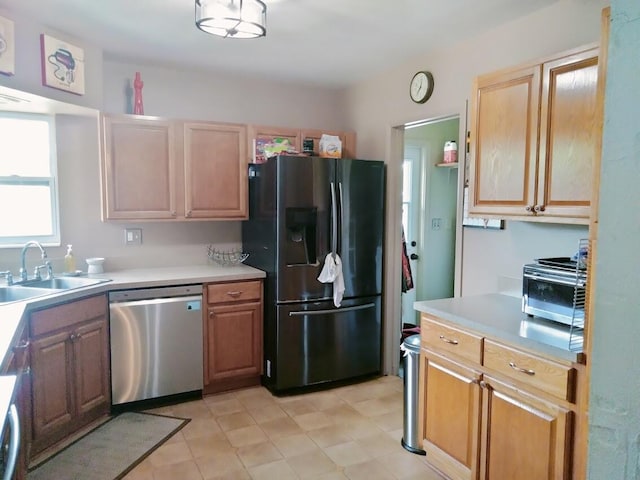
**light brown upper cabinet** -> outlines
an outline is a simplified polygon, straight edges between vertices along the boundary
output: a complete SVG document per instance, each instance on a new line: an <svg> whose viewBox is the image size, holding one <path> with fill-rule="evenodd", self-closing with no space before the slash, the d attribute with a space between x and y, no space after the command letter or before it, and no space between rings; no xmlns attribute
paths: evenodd
<svg viewBox="0 0 640 480"><path fill-rule="evenodd" d="M104 115L102 127L102 220L138 221L145 220L210 220L243 219L247 217L247 192L246 129L244 125L175 121L161 118L126 115Z"/></svg>
<svg viewBox="0 0 640 480"><path fill-rule="evenodd" d="M553 57L539 63L520 67L478 77L474 83L471 117L471 140L469 182L469 215L474 216L548 222L585 224L589 222L592 176L596 138L598 134L595 119L598 49L591 46Z"/></svg>
<svg viewBox="0 0 640 480"><path fill-rule="evenodd" d="M288 141L295 151L299 152L303 152L303 140L313 140L313 152L317 155L319 152L319 142L322 134L330 135L339 137L342 143L342 158L356 158L356 136L355 132L334 131L315 129L301 129L281 127L250 125L248 129L249 133L248 146L249 158L249 162L261 163L265 161L262 146L265 142L271 143L279 139Z"/></svg>

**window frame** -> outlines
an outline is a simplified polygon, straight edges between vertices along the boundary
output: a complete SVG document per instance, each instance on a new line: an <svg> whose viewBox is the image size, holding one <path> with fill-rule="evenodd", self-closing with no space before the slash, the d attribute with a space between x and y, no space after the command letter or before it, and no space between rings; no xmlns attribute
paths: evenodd
<svg viewBox="0 0 640 480"><path fill-rule="evenodd" d="M0 118L38 120L47 122L49 135L49 160L50 176L0 176L0 185L18 186L22 185L35 186L48 186L51 205L51 223L52 231L51 235L8 236L0 238L0 249L20 247L30 240L35 240L45 246L61 246L60 217L56 140L55 117L49 114L0 111Z"/></svg>

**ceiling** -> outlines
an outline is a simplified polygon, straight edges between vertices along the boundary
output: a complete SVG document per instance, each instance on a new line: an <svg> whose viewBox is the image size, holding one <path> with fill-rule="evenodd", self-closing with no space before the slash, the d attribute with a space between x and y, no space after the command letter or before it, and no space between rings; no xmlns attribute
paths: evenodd
<svg viewBox="0 0 640 480"><path fill-rule="evenodd" d="M259 39L222 39L201 32L194 26L194 0L0 0L0 7L26 15L43 25L97 45L103 49L105 58L141 64L160 64L181 68L245 74L276 80L339 88L351 85L435 49L441 48L554 3L567 0L267 0L267 36Z"/></svg>

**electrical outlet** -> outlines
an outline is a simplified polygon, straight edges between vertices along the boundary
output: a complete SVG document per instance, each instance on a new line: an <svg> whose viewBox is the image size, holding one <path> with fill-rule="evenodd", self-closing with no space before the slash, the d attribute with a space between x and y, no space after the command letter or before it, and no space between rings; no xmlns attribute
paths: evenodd
<svg viewBox="0 0 640 480"><path fill-rule="evenodd" d="M142 245L142 228L125 228L125 245Z"/></svg>
<svg viewBox="0 0 640 480"><path fill-rule="evenodd" d="M433 218L432 221L432 230L440 230L442 225L442 219L440 218Z"/></svg>

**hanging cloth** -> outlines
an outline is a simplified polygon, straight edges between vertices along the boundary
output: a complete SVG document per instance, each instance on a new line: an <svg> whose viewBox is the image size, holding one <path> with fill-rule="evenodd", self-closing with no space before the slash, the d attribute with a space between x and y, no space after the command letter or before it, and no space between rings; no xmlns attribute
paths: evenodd
<svg viewBox="0 0 640 480"><path fill-rule="evenodd" d="M334 253L330 253L326 256L323 268L317 279L322 283L333 283L333 297L335 307L340 307L345 289L341 260L338 254Z"/></svg>
<svg viewBox="0 0 640 480"><path fill-rule="evenodd" d="M414 287L411 269L407 252L405 236L404 232L404 228L402 228L402 290L403 294Z"/></svg>

